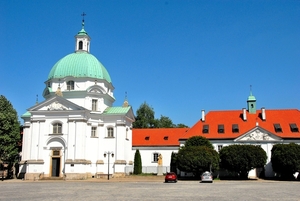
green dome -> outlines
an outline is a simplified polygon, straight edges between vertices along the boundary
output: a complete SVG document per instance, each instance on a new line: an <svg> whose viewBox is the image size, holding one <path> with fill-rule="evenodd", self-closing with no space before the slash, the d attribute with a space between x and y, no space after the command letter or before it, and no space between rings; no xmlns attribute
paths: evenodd
<svg viewBox="0 0 300 201"><path fill-rule="evenodd" d="M86 77L99 79L103 79L110 83L111 83L111 79L109 74L105 68L98 60L96 57L89 53L83 51L81 52L76 52L68 55L59 60L52 68L48 76L48 79L57 78L63 78L68 76L79 77Z"/></svg>

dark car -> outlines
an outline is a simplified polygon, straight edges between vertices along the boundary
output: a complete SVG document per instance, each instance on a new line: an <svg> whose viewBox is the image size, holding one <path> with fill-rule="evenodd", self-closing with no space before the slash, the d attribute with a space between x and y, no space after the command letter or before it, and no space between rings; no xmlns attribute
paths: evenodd
<svg viewBox="0 0 300 201"><path fill-rule="evenodd" d="M212 183L213 181L213 175L209 172L208 171L204 172L201 176L201 182L207 182Z"/></svg>
<svg viewBox="0 0 300 201"><path fill-rule="evenodd" d="M177 181L177 175L173 172L168 172L165 177L165 181L166 183L171 181L176 183Z"/></svg>

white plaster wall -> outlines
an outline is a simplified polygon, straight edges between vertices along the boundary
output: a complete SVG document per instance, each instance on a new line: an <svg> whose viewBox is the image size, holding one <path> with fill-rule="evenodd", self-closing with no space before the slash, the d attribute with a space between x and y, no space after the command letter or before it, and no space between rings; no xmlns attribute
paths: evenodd
<svg viewBox="0 0 300 201"><path fill-rule="evenodd" d="M144 147L139 149L142 161L142 166L157 166L157 162L153 162L153 153L157 153L162 154L163 157L163 161L162 166L170 166L172 152L178 152L178 148L177 147L167 150L163 147L155 149L155 148L150 150L146 150ZM136 146L133 150L132 148L132 161L134 161L134 156L137 148Z"/></svg>

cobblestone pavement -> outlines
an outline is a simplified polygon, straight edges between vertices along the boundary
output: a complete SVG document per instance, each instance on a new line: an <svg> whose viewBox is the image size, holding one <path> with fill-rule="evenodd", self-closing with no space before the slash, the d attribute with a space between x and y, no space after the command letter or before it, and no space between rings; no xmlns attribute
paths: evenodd
<svg viewBox="0 0 300 201"><path fill-rule="evenodd" d="M300 182L274 181L217 181L213 183L199 183L199 181L179 181L176 183L164 183L163 177L131 177L129 178L113 178L109 180L103 179L94 179L78 181L32 181L12 180L0 181L0 200L20 200L24 201L47 200L135 200L213 200L273 200L300 200Z"/></svg>

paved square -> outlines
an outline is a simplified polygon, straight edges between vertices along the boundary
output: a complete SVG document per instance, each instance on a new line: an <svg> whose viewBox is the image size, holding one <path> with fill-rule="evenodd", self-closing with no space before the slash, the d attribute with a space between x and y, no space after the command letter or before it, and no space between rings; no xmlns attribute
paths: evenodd
<svg viewBox="0 0 300 201"><path fill-rule="evenodd" d="M217 181L213 183L199 183L199 181L179 181L176 183L165 183L162 181L140 181L136 182L132 181L128 182L110 181L100 181L95 180L93 181L38 181L33 182L23 181L6 181L0 182L0 200L20 200L24 201L28 200L32 201L37 200L125 200L213 200L273 200L300 200L300 182L270 181Z"/></svg>

